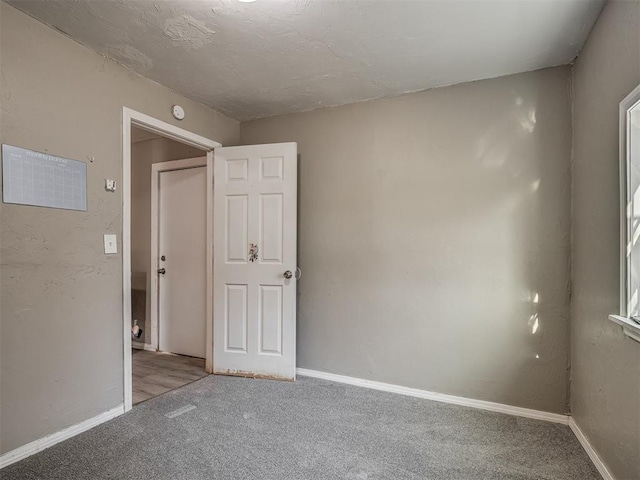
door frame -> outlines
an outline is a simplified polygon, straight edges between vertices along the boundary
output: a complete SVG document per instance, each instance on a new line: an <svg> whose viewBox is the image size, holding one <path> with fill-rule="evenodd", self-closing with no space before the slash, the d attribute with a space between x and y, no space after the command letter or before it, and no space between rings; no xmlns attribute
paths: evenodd
<svg viewBox="0 0 640 480"><path fill-rule="evenodd" d="M184 170L193 168L206 167L207 163L206 157L191 158L157 163L152 164L151 193L151 247L150 252L151 256L149 265L151 265L150 290L151 299L150 304L150 327L151 341L150 343L154 350L159 351L159 288L158 275L154 275L153 272L157 267L159 248L159 217L160 213L159 196L159 177L161 172ZM209 233L212 216L211 205L207 202L207 225L206 231ZM209 335L209 326L205 319L207 326L207 338ZM205 243L210 244L209 237Z"/></svg>
<svg viewBox="0 0 640 480"><path fill-rule="evenodd" d="M223 146L220 143L124 106L122 110L122 260L123 282L123 400L125 413L132 409L132 395L131 308L131 127L135 126L202 150L207 151L207 281L207 307L206 370L211 373L213 369L212 359L213 355L213 317L212 280L213 266L212 261L213 223L209 213L212 212L213 198L213 149Z"/></svg>

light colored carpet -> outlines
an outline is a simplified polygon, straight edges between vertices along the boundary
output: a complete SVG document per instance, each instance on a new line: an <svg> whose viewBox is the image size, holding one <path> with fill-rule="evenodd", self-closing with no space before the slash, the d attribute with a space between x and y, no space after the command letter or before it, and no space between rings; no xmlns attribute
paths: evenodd
<svg viewBox="0 0 640 480"><path fill-rule="evenodd" d="M208 377L140 404L129 413L4 469L0 474L3 480L52 479L145 479L197 480L212 479L359 479L422 480L426 479L595 480L600 478L587 456L567 426L472 409L302 377L295 383L216 376Z"/></svg>

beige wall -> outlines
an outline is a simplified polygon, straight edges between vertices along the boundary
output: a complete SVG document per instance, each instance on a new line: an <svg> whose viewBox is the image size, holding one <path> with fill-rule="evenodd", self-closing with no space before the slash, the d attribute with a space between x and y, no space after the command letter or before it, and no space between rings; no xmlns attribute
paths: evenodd
<svg viewBox="0 0 640 480"><path fill-rule="evenodd" d="M607 320L608 314L619 312L619 179L618 110L620 101L640 83L640 1L610 1L603 11L575 65L574 74L573 257L572 281L573 289L571 322L572 343L571 400L572 412L576 421L617 479L640 479L640 345L625 337L620 328Z"/></svg>
<svg viewBox="0 0 640 480"><path fill-rule="evenodd" d="M1 108L1 142L85 161L90 155L96 159L88 164L88 213L2 204L0 215L1 299L0 314L1 408L0 453L6 452L119 405L123 398L122 284L122 255L103 255L102 234L117 233L121 250L121 188L115 193L104 192L104 178L114 178L122 186L121 125L122 106L127 106L167 122L176 123L170 116L170 106L178 102L184 107L187 117L179 126L226 144L237 144L239 127L237 122L130 72L5 4L0 2Z"/></svg>
<svg viewBox="0 0 640 480"><path fill-rule="evenodd" d="M479 399L561 413L568 411L567 378L569 347L570 179L571 134L570 67L559 68L459 85L394 98L241 123L241 144L298 141L299 155L299 265L303 270L298 299L298 366Z"/></svg>
<svg viewBox="0 0 640 480"><path fill-rule="evenodd" d="M181 159L201 157L207 154L203 151L164 137L155 136L155 138L133 143L131 151L131 253L132 289L146 291L145 314L145 324L139 323L144 332L139 341L150 343L150 313L150 278L149 273L153 271L151 264L151 176L152 164ZM132 315L136 318L135 310Z"/></svg>

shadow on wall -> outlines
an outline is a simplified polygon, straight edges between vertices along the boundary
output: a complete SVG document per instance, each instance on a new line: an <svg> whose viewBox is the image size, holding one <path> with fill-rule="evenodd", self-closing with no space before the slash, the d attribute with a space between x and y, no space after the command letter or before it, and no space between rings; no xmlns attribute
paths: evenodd
<svg viewBox="0 0 640 480"><path fill-rule="evenodd" d="M561 413L567 412L567 382L569 315L571 117L569 89L570 69L562 67L514 76L439 89L394 98L250 122L242 126L242 143L297 141L300 150L299 253L304 274L298 289L298 359L302 367L467 397ZM333 355L325 355L329 344Z"/></svg>
<svg viewBox="0 0 640 480"><path fill-rule="evenodd" d="M474 205L475 211L496 209L502 219L501 230L492 232L494 236L505 238L504 250L494 258L494 265L499 264L500 268L493 273L515 280L514 284L523 289L509 291L512 301L519 303L513 310L522 312L520 318L504 318L508 322L514 321L518 326L522 349L516 358L496 358L496 366L501 365L515 381L525 372L534 372L530 382L544 386L552 382L565 391L565 411L569 411L568 398L568 374L569 359L568 342L570 289L569 285L570 271L570 210L570 166L568 160L560 173L562 178L554 178L546 159L544 143L548 140L543 130L554 128L552 119L545 117L545 111L538 112L537 95L540 91L516 92L508 96L513 105L509 112L488 128L478 141L476 161L486 172L477 172L479 179L498 176L509 177L511 187L502 193L494 205ZM559 363L566 366L566 376L554 380L551 376ZM486 351L487 355L493 356L493 352ZM500 395L510 395L507 390ZM500 336L499 330L492 333Z"/></svg>

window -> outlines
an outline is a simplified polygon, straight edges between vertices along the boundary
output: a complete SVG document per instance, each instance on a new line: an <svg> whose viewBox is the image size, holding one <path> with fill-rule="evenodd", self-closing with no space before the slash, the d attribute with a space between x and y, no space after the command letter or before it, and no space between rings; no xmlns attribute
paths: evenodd
<svg viewBox="0 0 640 480"><path fill-rule="evenodd" d="M621 246L620 315L611 315L609 319L621 325L628 336L640 342L640 85L620 103L620 175L621 209Z"/></svg>

